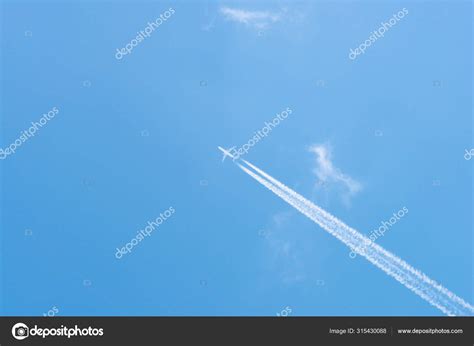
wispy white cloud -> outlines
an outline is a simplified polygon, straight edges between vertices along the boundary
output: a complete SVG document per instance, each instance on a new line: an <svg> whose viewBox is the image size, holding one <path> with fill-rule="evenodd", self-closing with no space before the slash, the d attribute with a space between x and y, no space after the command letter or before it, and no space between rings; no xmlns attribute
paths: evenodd
<svg viewBox="0 0 474 346"><path fill-rule="evenodd" d="M271 265L272 269L276 271L282 282L286 284L292 284L304 281L306 278L306 270L304 262L301 257L304 253L302 245L294 235L294 232L288 232L291 227L291 219L294 214L292 210L274 214L272 218L272 225L270 233L266 240L270 253Z"/></svg>
<svg viewBox="0 0 474 346"><path fill-rule="evenodd" d="M278 228L280 228L286 225L289 221L292 215L292 213L290 212L280 212L273 215L273 221Z"/></svg>
<svg viewBox="0 0 474 346"><path fill-rule="evenodd" d="M225 7L221 7L220 10L221 14L227 19L233 21L253 27L259 29L263 29L267 27L271 24L280 21L282 17L282 14L268 11L253 11L235 8Z"/></svg>
<svg viewBox="0 0 474 346"><path fill-rule="evenodd" d="M331 151L329 146L325 144L318 145L312 145L308 150L316 155L316 167L314 171L319 180L319 185L323 185L336 184L342 186L343 190L343 196L344 202L350 203L350 198L362 190L362 184L342 172L336 167L334 165L331 159Z"/></svg>

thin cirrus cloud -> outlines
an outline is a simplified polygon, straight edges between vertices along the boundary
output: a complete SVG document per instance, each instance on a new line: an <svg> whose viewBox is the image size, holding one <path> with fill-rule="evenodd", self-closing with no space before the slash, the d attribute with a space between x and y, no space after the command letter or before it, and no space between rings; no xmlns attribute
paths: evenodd
<svg viewBox="0 0 474 346"><path fill-rule="evenodd" d="M351 196L352 197L362 190L362 184L342 172L336 167L334 165L331 159L331 151L329 146L324 144L312 145L308 150L316 155L316 165L314 172L320 181L322 183L327 186L332 185L336 185L341 187L343 191L343 201L349 204Z"/></svg>
<svg viewBox="0 0 474 346"><path fill-rule="evenodd" d="M253 11L235 8L225 7L221 7L220 12L226 19L242 24L259 29L263 29L267 27L271 24L277 22L281 20L281 14L268 11Z"/></svg>
<svg viewBox="0 0 474 346"><path fill-rule="evenodd" d="M270 254L270 263L271 267L278 275L282 283L289 285L301 282L306 279L306 268L302 256L304 252L301 247L301 243L295 237L293 232L289 232L289 227L291 230L291 218L295 213L286 211L277 213L273 217L273 224L270 232L266 240Z"/></svg>

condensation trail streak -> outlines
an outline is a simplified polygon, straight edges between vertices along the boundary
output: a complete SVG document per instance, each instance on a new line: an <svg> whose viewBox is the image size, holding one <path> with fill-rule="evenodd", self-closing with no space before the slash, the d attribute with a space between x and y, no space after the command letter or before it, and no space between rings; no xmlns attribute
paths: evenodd
<svg viewBox="0 0 474 346"><path fill-rule="evenodd" d="M474 307L398 257L373 242L368 238L316 205L266 173L246 160L242 160L248 167L236 163L242 170L317 224L379 268L419 296L448 315L474 315Z"/></svg>

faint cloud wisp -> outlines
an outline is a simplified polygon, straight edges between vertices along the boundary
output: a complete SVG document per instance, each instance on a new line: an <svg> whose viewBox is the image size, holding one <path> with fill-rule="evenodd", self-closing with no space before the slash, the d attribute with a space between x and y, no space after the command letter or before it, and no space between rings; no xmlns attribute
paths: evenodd
<svg viewBox="0 0 474 346"><path fill-rule="evenodd" d="M277 272L282 282L287 285L299 283L306 279L306 270L304 262L301 257L304 253L304 249L302 249L302 244L295 237L293 232L289 232L288 229L291 225L290 221L294 213L286 211L277 213L272 217L272 229L266 238L266 242L271 254L271 265Z"/></svg>
<svg viewBox="0 0 474 346"><path fill-rule="evenodd" d="M271 24L277 22L281 19L281 14L267 11L252 11L235 8L225 7L221 7L220 11L226 19L250 26L259 29L263 29L267 27Z"/></svg>
<svg viewBox="0 0 474 346"><path fill-rule="evenodd" d="M350 204L350 198L362 190L362 184L345 174L341 172L338 168L333 165L331 158L331 151L328 145L312 145L308 150L316 155L316 161L317 165L314 171L320 182L326 186L329 184L335 184L343 187L343 200L346 204Z"/></svg>

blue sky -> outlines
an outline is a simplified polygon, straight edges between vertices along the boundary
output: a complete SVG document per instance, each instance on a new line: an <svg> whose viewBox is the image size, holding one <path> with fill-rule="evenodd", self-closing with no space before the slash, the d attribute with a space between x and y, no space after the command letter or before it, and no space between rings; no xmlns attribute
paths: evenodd
<svg viewBox="0 0 474 346"><path fill-rule="evenodd" d="M242 146L269 121L289 106L293 112L244 157L364 234L369 234L405 206L409 212L376 241L466 300L473 303L472 162L463 158L464 150L472 146L472 5L466 1L438 2L281 2L277 1L207 2L7 2L1 4L1 147L5 149L45 113L57 106L59 113L1 163L1 315L41 315L56 306L60 315L274 315L289 306L293 315L437 315L441 313L360 257L351 260L348 248L244 174L229 159L222 163L217 146ZM116 259L115 252L170 206L177 211L122 259ZM405 7L409 13L353 61L348 54L368 38L375 29ZM116 50L126 46L145 27L171 7L176 12L120 61L115 58Z"/></svg>

